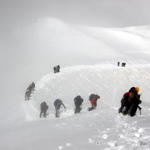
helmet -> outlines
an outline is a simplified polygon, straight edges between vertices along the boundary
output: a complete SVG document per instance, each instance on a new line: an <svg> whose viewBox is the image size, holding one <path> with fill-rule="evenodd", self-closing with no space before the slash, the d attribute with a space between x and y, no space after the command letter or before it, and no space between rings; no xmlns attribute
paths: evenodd
<svg viewBox="0 0 150 150"><path fill-rule="evenodd" d="M137 93L141 90L139 89L141 88L137 87L135 89Z"/></svg>

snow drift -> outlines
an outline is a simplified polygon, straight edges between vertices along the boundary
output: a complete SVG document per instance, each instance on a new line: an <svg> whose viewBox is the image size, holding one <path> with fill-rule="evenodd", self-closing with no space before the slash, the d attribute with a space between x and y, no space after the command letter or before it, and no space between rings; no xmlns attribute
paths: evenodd
<svg viewBox="0 0 150 150"><path fill-rule="evenodd" d="M13 147L16 150L22 149L25 150L27 149L32 150L32 149L41 150L43 147L57 150L66 149L74 150L78 149L113 150L128 150L126 149L135 150L133 149L142 150L149 149L150 136L149 133L150 130L149 125L150 118L149 111L149 81L150 65L139 65L123 67L119 67L112 65L96 65L92 66L82 65L84 66L69 67L61 69L61 72L56 74L51 73L43 77L40 81L36 83L36 89L32 96L31 100L23 103L26 121L15 125L12 132L11 130L5 135L2 134L2 143L0 148L5 148L8 150ZM142 95L141 99L143 100L142 106L143 108L141 117L138 111L136 116L132 118L127 116L122 116L118 114L118 108L120 105L120 99L123 93L128 90L132 86L136 86L140 87ZM61 98L67 106L67 111L62 113L60 118L58 119L54 117L54 108L53 103L56 98ZM90 93L98 93L101 97L98 103L98 108L91 112L86 111L88 106L89 106L88 97ZM76 115L74 113L73 97L80 94L84 99L83 109L80 114ZM39 119L39 113L40 111L39 106L42 101L46 101L49 105L49 115L47 119ZM4 143L9 142L8 147ZM25 143L27 144L23 147L21 146ZM22 142L21 136L24 140Z"/></svg>

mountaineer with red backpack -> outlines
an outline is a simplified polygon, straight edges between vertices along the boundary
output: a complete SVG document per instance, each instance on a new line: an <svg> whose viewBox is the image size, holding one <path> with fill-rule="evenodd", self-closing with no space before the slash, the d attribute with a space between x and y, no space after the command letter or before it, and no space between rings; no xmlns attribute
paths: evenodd
<svg viewBox="0 0 150 150"><path fill-rule="evenodd" d="M90 111L94 109L96 109L97 105L97 100L100 99L100 96L96 94L92 94L89 96L89 100L91 104L91 107L88 108L89 112Z"/></svg>
<svg viewBox="0 0 150 150"><path fill-rule="evenodd" d="M83 98L79 95L75 97L74 99L75 109L75 113L74 111L75 115L77 113L81 113L79 112L83 109L82 108L81 106L83 102Z"/></svg>
<svg viewBox="0 0 150 150"><path fill-rule="evenodd" d="M122 100L121 101L121 107L119 109L119 113L122 113L124 115L129 114L127 115L134 116L136 114L137 108L140 110L140 115L141 113L141 107L138 105L141 104L142 101L140 99L140 95L138 94L139 90L139 88L135 87L131 87L133 88L130 88L129 92L126 92L123 96Z"/></svg>
<svg viewBox="0 0 150 150"><path fill-rule="evenodd" d="M127 92L124 94L122 99L121 100L121 107L119 109L119 113L121 113L125 115L126 114L127 114L130 107L130 100L132 96L132 92L131 91L132 87L129 91L130 92Z"/></svg>

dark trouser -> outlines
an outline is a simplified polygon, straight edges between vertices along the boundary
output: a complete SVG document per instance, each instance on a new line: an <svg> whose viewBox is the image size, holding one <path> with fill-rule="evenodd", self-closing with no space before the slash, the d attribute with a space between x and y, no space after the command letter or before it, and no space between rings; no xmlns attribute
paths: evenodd
<svg viewBox="0 0 150 150"><path fill-rule="evenodd" d="M45 119L47 116L46 111L41 111L40 114L40 118L43 116Z"/></svg>
<svg viewBox="0 0 150 150"><path fill-rule="evenodd" d="M129 112L130 117L131 116L135 116L136 114L136 110L137 112L138 105L135 105L133 104L130 109Z"/></svg>
<svg viewBox="0 0 150 150"><path fill-rule="evenodd" d="M58 118L60 117L60 109L56 109L55 117Z"/></svg>
<svg viewBox="0 0 150 150"><path fill-rule="evenodd" d="M75 113L80 113L81 109L81 107L80 106L76 106L75 111Z"/></svg>
<svg viewBox="0 0 150 150"><path fill-rule="evenodd" d="M88 111L94 110L96 108L90 107L89 106Z"/></svg>
<svg viewBox="0 0 150 150"><path fill-rule="evenodd" d="M125 115L129 113L128 112L130 108L130 106L128 105L121 105L121 107L119 109L119 113L121 113Z"/></svg>
<svg viewBox="0 0 150 150"><path fill-rule="evenodd" d="M123 113L122 112L124 106L121 106L118 111L119 113Z"/></svg>
<svg viewBox="0 0 150 150"><path fill-rule="evenodd" d="M90 111L96 109L97 105L97 102L91 102L91 104L92 106L87 109Z"/></svg>

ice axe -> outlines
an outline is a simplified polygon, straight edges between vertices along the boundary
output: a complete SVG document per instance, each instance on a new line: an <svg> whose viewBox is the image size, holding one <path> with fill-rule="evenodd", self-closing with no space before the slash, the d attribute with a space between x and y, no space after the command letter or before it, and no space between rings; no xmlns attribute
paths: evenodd
<svg viewBox="0 0 150 150"><path fill-rule="evenodd" d="M143 109L139 106L138 105L139 112L140 110L140 116L141 114L141 109Z"/></svg>

